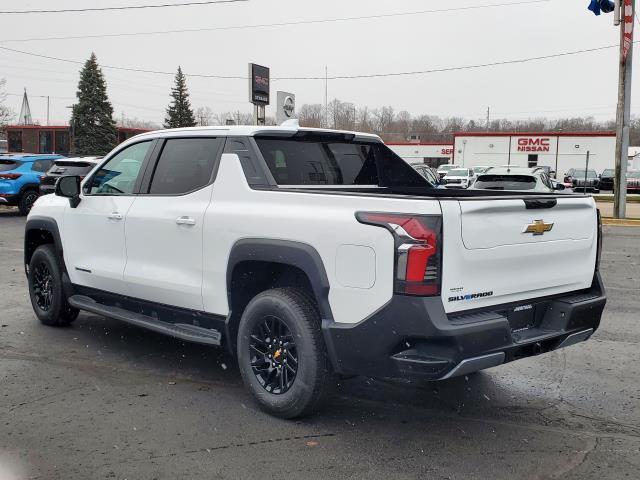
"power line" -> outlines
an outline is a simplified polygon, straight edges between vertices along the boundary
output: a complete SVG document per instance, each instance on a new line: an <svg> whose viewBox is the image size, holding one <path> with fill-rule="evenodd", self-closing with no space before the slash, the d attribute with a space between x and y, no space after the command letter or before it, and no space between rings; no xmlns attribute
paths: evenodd
<svg viewBox="0 0 640 480"><path fill-rule="evenodd" d="M191 29L180 29L142 32L132 32L100 34L48 37L38 37L22 39L8 39L0 40L0 43L9 42L19 42L86 39L91 38L105 38L139 36L170 34L236 30L262 28L294 26L305 25L368 20L409 16L416 16L437 13L442 13L483 9L500 7L519 6L533 4L549 3L554 0L524 0L515 2L488 4L415 11L370 15L310 20L304 20L262 24L251 24Z"/></svg>
<svg viewBox="0 0 640 480"><path fill-rule="evenodd" d="M328 76L329 80L353 79L374 78L417 75L473 69L504 65L516 64L562 57L594 52L619 47L619 45L609 45L607 46L597 47L589 49L584 49L539 56L518 59L498 61L479 64L431 69L425 70L396 72L352 75L344 75ZM274 80L324 80L326 77L316 76L309 76L307 77L286 77L274 78Z"/></svg>
<svg viewBox="0 0 640 480"><path fill-rule="evenodd" d="M518 64L576 55L595 52L619 47L619 45L609 45L591 48L517 59L497 61L477 64L423 70L349 75L313 76L273 77L272 80L339 80L408 76L485 68L495 66ZM79 65L82 65L86 62L56 57L0 46L0 50L3 50L30 56ZM175 72L160 71L108 65L101 65L102 68L142 73L165 75L175 75ZM197 74L184 74L188 77L223 79L231 79L248 80L247 76L231 75ZM640 43L639 40L633 43Z"/></svg>
<svg viewBox="0 0 640 480"><path fill-rule="evenodd" d="M11 52L51 60L78 65L84 65L85 62L40 54L14 49L8 47L0 46L0 50L10 51ZM139 69L126 67L106 65L100 65L101 68L133 72L164 75L175 75L175 72L171 72L152 70ZM245 80L249 78L246 76L221 75L199 74L184 74L190 77L196 77L222 79L238 79Z"/></svg>
<svg viewBox="0 0 640 480"><path fill-rule="evenodd" d="M47 10L32 10L10 11L0 11L0 14L38 14L61 13L71 13L88 12L101 11L124 10L158 8L191 6L202 5L221 4L230 3L247 2L250 0L207 0L203 1L194 1L182 3L170 3L150 5L132 5L126 6L104 7L89 8L69 9Z"/></svg>

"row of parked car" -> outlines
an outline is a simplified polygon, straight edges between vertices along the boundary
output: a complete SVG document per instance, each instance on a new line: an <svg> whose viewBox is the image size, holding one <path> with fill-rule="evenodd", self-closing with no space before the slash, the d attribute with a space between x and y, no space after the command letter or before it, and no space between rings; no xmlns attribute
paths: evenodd
<svg viewBox="0 0 640 480"><path fill-rule="evenodd" d="M57 179L61 176L76 175L82 177L92 170L101 157L87 157L67 158L60 155L44 154L6 154L0 156L0 206L17 206L21 214L27 215L34 203L41 194L53 193Z"/></svg>
<svg viewBox="0 0 640 480"><path fill-rule="evenodd" d="M413 167L433 184L446 188L463 188L505 190L531 190L545 192L563 190L566 194L575 191L597 193L601 190L613 190L613 183L614 169L607 169L599 176L595 170L574 168L570 169L563 177L562 181L553 178L555 173L550 167L540 166L531 168L506 165L497 167L478 166L474 167L463 167L447 164L439 166L437 170L423 164L417 164ZM631 193L640 193L640 171L627 171L627 190Z"/></svg>

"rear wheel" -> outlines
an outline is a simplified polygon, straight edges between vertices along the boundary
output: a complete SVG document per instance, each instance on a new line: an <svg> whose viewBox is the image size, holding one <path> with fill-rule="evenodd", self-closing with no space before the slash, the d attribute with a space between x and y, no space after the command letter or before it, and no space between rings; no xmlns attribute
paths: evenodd
<svg viewBox="0 0 640 480"><path fill-rule="evenodd" d="M266 291L253 298L244 311L239 326L237 350L239 366L245 384L262 409L273 415L284 418L293 418L307 415L315 411L334 386L335 382L320 327L320 316L312 299L304 293L290 288L279 288Z"/></svg>
<svg viewBox="0 0 640 480"><path fill-rule="evenodd" d="M38 192L31 190L26 190L22 195L18 207L19 207L19 211L21 215L27 215L30 211L33 205L39 196Z"/></svg>
<svg viewBox="0 0 640 480"><path fill-rule="evenodd" d="M35 315L43 324L51 326L65 326L74 321L80 312L68 304L62 285L62 274L58 259L52 244L46 244L37 248L33 254L29 266L28 282L30 298Z"/></svg>

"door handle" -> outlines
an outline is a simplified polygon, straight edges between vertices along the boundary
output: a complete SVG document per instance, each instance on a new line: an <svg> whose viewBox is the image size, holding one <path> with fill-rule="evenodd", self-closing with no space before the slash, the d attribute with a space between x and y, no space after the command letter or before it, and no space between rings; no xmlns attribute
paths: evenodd
<svg viewBox="0 0 640 480"><path fill-rule="evenodd" d="M112 220L121 220L123 219L123 215L118 212L114 212L110 214L107 217Z"/></svg>
<svg viewBox="0 0 640 480"><path fill-rule="evenodd" d="M193 218L185 216L181 216L176 219L176 224L181 225L195 225L197 221Z"/></svg>

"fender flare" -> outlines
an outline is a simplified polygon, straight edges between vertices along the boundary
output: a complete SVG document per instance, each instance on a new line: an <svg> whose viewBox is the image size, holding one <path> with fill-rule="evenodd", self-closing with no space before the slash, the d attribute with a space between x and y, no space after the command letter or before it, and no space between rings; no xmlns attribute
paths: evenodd
<svg viewBox="0 0 640 480"><path fill-rule="evenodd" d="M63 262L63 252L62 243L57 222L56 220L50 217L40 216L30 216L27 221L25 226L24 245L24 257L25 269L29 263L34 250L36 250L29 243L29 237L28 233L35 230L48 232L52 235L56 252L61 260Z"/></svg>
<svg viewBox="0 0 640 480"><path fill-rule="evenodd" d="M226 280L229 305L231 305L231 286L233 271L238 264L244 261L260 261L284 264L296 267L306 274L309 280L319 307L322 320L332 321L333 317L328 298L330 286L324 265L318 251L309 244L293 241L258 238L240 239L232 246L228 260Z"/></svg>

